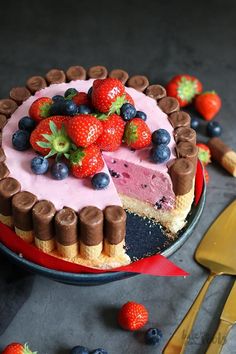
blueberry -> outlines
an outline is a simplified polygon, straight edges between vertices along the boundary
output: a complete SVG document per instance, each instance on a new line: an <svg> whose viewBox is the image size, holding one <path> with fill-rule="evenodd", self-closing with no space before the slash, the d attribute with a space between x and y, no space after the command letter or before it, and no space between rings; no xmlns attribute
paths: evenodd
<svg viewBox="0 0 236 354"><path fill-rule="evenodd" d="M88 98L90 99L92 95L92 91L93 87L91 86L88 91L87 94Z"/></svg>
<svg viewBox="0 0 236 354"><path fill-rule="evenodd" d="M159 344L162 337L163 336L161 330L160 330L156 328L150 328L146 331L145 336L145 343L151 345L155 345Z"/></svg>
<svg viewBox="0 0 236 354"><path fill-rule="evenodd" d="M50 110L50 115L63 115L64 113L64 100L62 101L63 100L60 100L56 101L51 105Z"/></svg>
<svg viewBox="0 0 236 354"><path fill-rule="evenodd" d="M123 119L123 120L128 121L136 116L136 111L135 107L131 104L130 103L126 103L122 105L121 110L121 115Z"/></svg>
<svg viewBox="0 0 236 354"><path fill-rule="evenodd" d="M47 172L49 165L48 161L45 157L41 156L35 156L31 161L31 168L32 172L38 175L45 174Z"/></svg>
<svg viewBox="0 0 236 354"><path fill-rule="evenodd" d="M155 130L152 134L152 140L153 144L157 145L164 144L169 144L171 138L169 132L164 129L157 129L159 130Z"/></svg>
<svg viewBox="0 0 236 354"><path fill-rule="evenodd" d="M89 106L85 105L79 105L78 108L77 113L80 114L88 114L92 113L92 110Z"/></svg>
<svg viewBox="0 0 236 354"><path fill-rule="evenodd" d="M197 130L199 127L200 123L198 118L194 117L192 117L191 120L191 128L195 130Z"/></svg>
<svg viewBox="0 0 236 354"><path fill-rule="evenodd" d="M222 133L222 128L220 124L216 121L212 121L207 124L207 135L210 137L217 137L221 135Z"/></svg>
<svg viewBox="0 0 236 354"><path fill-rule="evenodd" d="M95 189L103 189L107 187L109 185L110 181L109 175L103 172L101 172L94 175L91 180L92 185L94 188Z"/></svg>
<svg viewBox="0 0 236 354"><path fill-rule="evenodd" d="M83 346L76 346L71 350L70 354L88 354L90 353L88 348L87 348Z"/></svg>
<svg viewBox="0 0 236 354"><path fill-rule="evenodd" d="M17 130L12 136L12 144L15 149L21 151L27 150L30 146L30 134L28 131L24 130Z"/></svg>
<svg viewBox="0 0 236 354"><path fill-rule="evenodd" d="M59 180L61 180L67 178L69 174L69 170L67 165L65 163L61 162L55 162L51 167L51 173L54 179Z"/></svg>
<svg viewBox="0 0 236 354"><path fill-rule="evenodd" d="M78 107L77 106L74 102L70 100L66 100L65 102L64 100L63 107L63 113L64 115L68 115L72 116L76 114L77 114Z"/></svg>
<svg viewBox="0 0 236 354"><path fill-rule="evenodd" d="M92 351L91 352L90 354L107 354L109 353L105 350L101 348L98 348Z"/></svg>
<svg viewBox="0 0 236 354"><path fill-rule="evenodd" d="M64 97L68 99L72 99L78 92L75 88L70 88L66 90L64 94Z"/></svg>
<svg viewBox="0 0 236 354"><path fill-rule="evenodd" d="M28 116L24 116L26 117L21 118L18 124L19 129L21 130L25 130L29 132L32 132L36 126L36 122L30 117Z"/></svg>
<svg viewBox="0 0 236 354"><path fill-rule="evenodd" d="M142 111L137 111L135 117L140 118L145 121L147 120L147 116L146 113L145 113Z"/></svg>
<svg viewBox="0 0 236 354"><path fill-rule="evenodd" d="M151 149L151 160L156 163L162 163L169 160L170 156L170 150L168 146L163 144L155 146Z"/></svg>
<svg viewBox="0 0 236 354"><path fill-rule="evenodd" d="M52 97L53 102L55 102L64 101L64 97L61 95L56 95Z"/></svg>

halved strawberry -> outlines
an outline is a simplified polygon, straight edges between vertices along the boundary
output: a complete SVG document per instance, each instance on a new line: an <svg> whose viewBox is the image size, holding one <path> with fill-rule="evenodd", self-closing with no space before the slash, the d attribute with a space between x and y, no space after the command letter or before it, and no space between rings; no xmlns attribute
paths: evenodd
<svg viewBox="0 0 236 354"><path fill-rule="evenodd" d="M178 75L172 78L169 82L166 87L168 97L169 96L174 97L179 100L180 107L183 107L191 103L195 96L200 93L202 92L202 85L201 83L196 77L184 74L180 75Z"/></svg>
<svg viewBox="0 0 236 354"><path fill-rule="evenodd" d="M67 131L69 136L77 146L86 147L94 143L101 134L103 130L103 128L102 124L98 119L91 115L87 114L81 114L75 116L68 121L67 127Z"/></svg>
<svg viewBox="0 0 236 354"><path fill-rule="evenodd" d="M27 344L21 345L23 344L17 343L16 342L8 345L2 352L2 354L37 354L37 352L32 352L28 346Z"/></svg>
<svg viewBox="0 0 236 354"><path fill-rule="evenodd" d="M88 97L87 93L83 92L79 92L74 96L73 96L72 100L75 104L79 106L80 105L89 105L90 102Z"/></svg>
<svg viewBox="0 0 236 354"><path fill-rule="evenodd" d="M127 145L132 148L137 149L145 148L151 144L151 132L147 124L140 118L134 118L126 124L124 135L124 140Z"/></svg>
<svg viewBox="0 0 236 354"><path fill-rule="evenodd" d="M37 122L41 121L41 120L46 118L50 116L50 109L53 103L52 99L48 97L43 97L39 98L33 102L29 109L29 116Z"/></svg>
<svg viewBox="0 0 236 354"><path fill-rule="evenodd" d="M65 129L65 125L69 118L62 116L54 116L45 119L40 122L36 128L31 134L30 139L30 143L33 149L43 155L49 157L55 155L59 157L62 155L66 155L70 150L72 146L72 142L67 134Z"/></svg>
<svg viewBox="0 0 236 354"><path fill-rule="evenodd" d="M91 176L100 171L104 167L104 163L101 152L98 146L97 146L93 144L89 146L84 148L80 147L70 155L71 171L74 176L78 178L82 178L86 177Z"/></svg>
<svg viewBox="0 0 236 354"><path fill-rule="evenodd" d="M105 118L101 119L101 120L103 127L103 131L101 135L100 135L97 140L95 144L99 146L101 150L108 151L114 151L118 149L122 142L122 139L124 131L125 123L121 117L116 114L113 114L109 116L105 116Z"/></svg>
<svg viewBox="0 0 236 354"><path fill-rule="evenodd" d="M125 102L125 88L121 81L117 79L111 78L107 78L105 79L98 79L93 82L92 97L92 103L95 108L100 112L105 113L113 113L117 112L119 115L119 110Z"/></svg>

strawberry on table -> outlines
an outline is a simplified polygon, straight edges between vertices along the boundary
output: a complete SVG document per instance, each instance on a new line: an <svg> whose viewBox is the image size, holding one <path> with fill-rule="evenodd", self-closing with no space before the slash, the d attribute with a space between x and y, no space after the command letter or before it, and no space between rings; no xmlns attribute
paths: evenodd
<svg viewBox="0 0 236 354"><path fill-rule="evenodd" d="M196 97L195 102L195 107L198 112L202 115L204 119L208 121L213 119L220 109L222 104L221 99L218 94L214 91L208 91L203 93Z"/></svg>
<svg viewBox="0 0 236 354"><path fill-rule="evenodd" d="M68 121L67 128L67 132L69 136L76 145L82 147L86 147L94 143L102 133L103 129L102 123L95 117L91 115L87 114L81 114L75 116Z"/></svg>
<svg viewBox="0 0 236 354"><path fill-rule="evenodd" d="M11 343L3 350L2 354L37 354L37 352L32 352L28 346L27 344L21 345L23 344L17 343Z"/></svg>
<svg viewBox="0 0 236 354"><path fill-rule="evenodd" d="M95 108L100 112L105 113L113 113L117 112L119 115L119 109L126 101L125 87L120 80L112 78L108 78L104 79L98 79L93 82L92 97L92 103Z"/></svg>
<svg viewBox="0 0 236 354"><path fill-rule="evenodd" d="M74 176L78 178L82 178L86 177L91 176L100 171L101 171L104 166L104 163L101 152L99 147L95 145L91 145L85 148L81 147L80 146L77 150L72 153L70 157L71 171Z"/></svg>
<svg viewBox="0 0 236 354"><path fill-rule="evenodd" d="M172 78L169 82L166 87L168 97L169 96L174 97L179 100L180 107L183 107L191 103L195 96L201 93L202 91L202 85L201 83L196 77L184 74L180 75L178 75Z"/></svg>
<svg viewBox="0 0 236 354"><path fill-rule="evenodd" d="M147 124L140 118L134 118L126 124L124 135L124 140L127 145L132 148L137 149L141 149L146 147L150 145L151 143L151 132Z"/></svg>
<svg viewBox="0 0 236 354"><path fill-rule="evenodd" d="M36 128L31 134L30 139L30 143L33 149L41 154L41 155L49 157L57 154L58 156L65 155L71 150L72 142L68 136L65 129L65 125L70 118L62 116L54 116L45 119L40 122Z"/></svg>
<svg viewBox="0 0 236 354"><path fill-rule="evenodd" d="M141 328L147 323L148 319L148 312L144 305L134 302L127 302L127 303L123 305L118 314L118 322L121 327L126 330L134 331L139 329Z"/></svg>
<svg viewBox="0 0 236 354"><path fill-rule="evenodd" d="M204 166L205 166L211 162L211 155L209 147L205 144L201 143L197 143L198 149L198 157L200 161L201 161Z"/></svg>
<svg viewBox="0 0 236 354"><path fill-rule="evenodd" d="M34 101L30 107L29 112L29 116L37 122L41 121L41 120L46 118L50 116L50 110L53 103L53 101L51 98L47 97L41 97Z"/></svg>
<svg viewBox="0 0 236 354"><path fill-rule="evenodd" d="M122 142L122 139L124 131L125 123L121 117L116 114L113 114L109 116L105 116L105 118L101 119L101 120L103 127L103 132L99 137L96 142L96 146L97 144L99 146L101 150L108 151L114 151L118 149Z"/></svg>

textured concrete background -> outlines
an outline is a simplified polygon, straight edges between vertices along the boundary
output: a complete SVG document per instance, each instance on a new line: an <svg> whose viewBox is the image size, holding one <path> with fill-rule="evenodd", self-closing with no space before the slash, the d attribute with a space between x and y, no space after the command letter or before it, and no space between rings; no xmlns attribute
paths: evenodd
<svg viewBox="0 0 236 354"><path fill-rule="evenodd" d="M236 65L236 23L235 19L236 5L234 1L204 1L200 2L182 1L126 1L112 4L112 1L15 1L9 0L1 5L0 38L1 45L0 58L0 97L5 97L12 86L24 84L27 77L36 74L43 74L52 67L58 67L64 69L73 64L80 64L86 67L97 64L106 65L109 69L121 67L125 69L131 74L146 74L152 83L164 83L175 74L185 72L196 75L203 81L205 90L215 89L222 96L223 106L217 119L222 123L224 130L223 139L236 149L235 100ZM118 282L96 287L77 287L57 283L41 277L20 272L1 255L0 262L1 267L0 300L0 350L11 341L28 341L39 354L67 354L72 346L79 344L87 345L91 348L104 347L112 354L125 354L160 353L161 349L185 314L207 276L207 272L193 261L193 253L200 239L210 224L226 205L235 198L236 180L219 167L212 165L209 169L211 181L208 189L205 211L196 229L184 246L171 257L174 262L192 274L187 278L157 278L149 276L139 276ZM192 334L187 353L194 354L203 354L216 328L225 299L233 282L233 277L221 276L214 281L205 300ZM134 334L121 331L116 324L116 313L121 304L129 300L133 300L144 303L150 311L150 326L157 326L162 329L164 336L161 347L151 348L143 344L142 333ZM223 354L236 353L236 328L231 331L223 350Z"/></svg>

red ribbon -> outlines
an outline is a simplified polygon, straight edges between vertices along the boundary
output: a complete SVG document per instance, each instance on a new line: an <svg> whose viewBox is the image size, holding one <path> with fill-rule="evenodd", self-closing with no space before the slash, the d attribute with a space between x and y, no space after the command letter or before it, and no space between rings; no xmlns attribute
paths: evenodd
<svg viewBox="0 0 236 354"><path fill-rule="evenodd" d="M204 177L203 168L201 164L200 160L198 160L197 165L197 167L195 179L195 198L194 202L195 206L197 206L201 197L203 189L204 183Z"/></svg>

